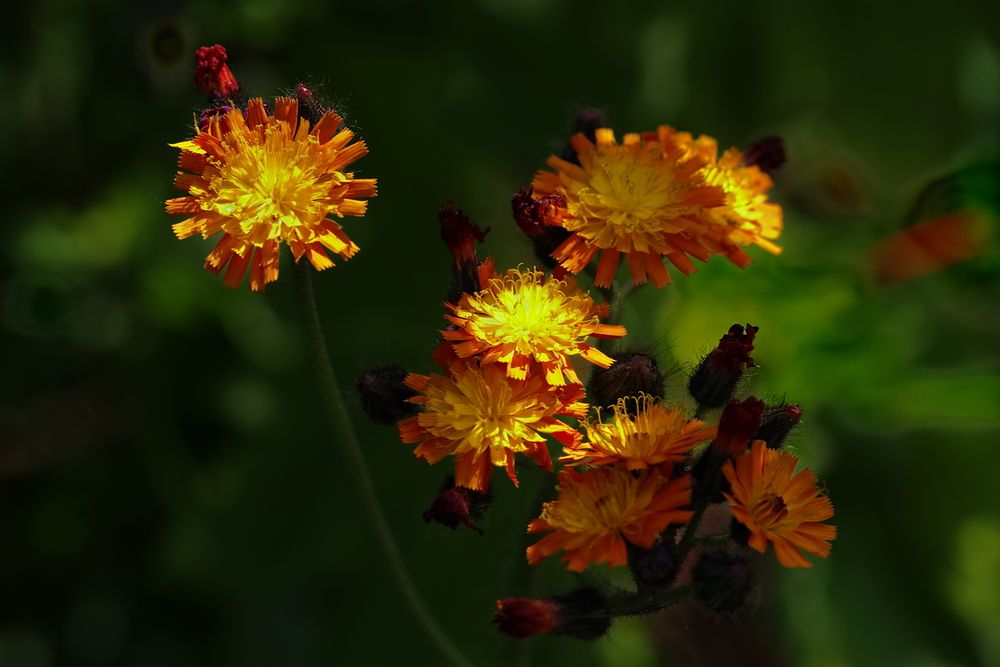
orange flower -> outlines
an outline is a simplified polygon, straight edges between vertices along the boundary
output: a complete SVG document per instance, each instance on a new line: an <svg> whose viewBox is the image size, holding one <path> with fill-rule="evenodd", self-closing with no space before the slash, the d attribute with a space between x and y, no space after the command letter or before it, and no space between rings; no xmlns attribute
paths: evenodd
<svg viewBox="0 0 1000 667"><path fill-rule="evenodd" d="M596 304L588 295L569 283L535 270L510 269L500 277L494 276L491 263L486 263L480 272L480 280L484 288L474 294L463 294L457 304L446 304L453 314L445 317L458 328L441 331L443 339L454 342L455 353L463 359L480 354L482 364L499 363L505 365L508 376L520 380L533 377L540 371L546 383L553 385L579 384L580 380L568 358L576 354L601 367L608 367L615 361L585 341L591 336L605 338L621 337L627 333L624 326L600 323L600 318L608 315L608 304Z"/></svg>
<svg viewBox="0 0 1000 667"><path fill-rule="evenodd" d="M752 261L740 248L754 243L772 254L779 254L783 250L772 241L780 237L783 225L781 206L768 201L767 193L773 185L771 177L755 165L745 165L742 151L730 147L719 158L717 141L704 135L694 139L687 133L678 133L677 137L691 157L696 157L706 163L700 173L708 184L720 187L725 193L725 205L708 210L700 221L711 223L697 232L705 244L727 255L729 259L742 268Z"/></svg>
<svg viewBox="0 0 1000 667"><path fill-rule="evenodd" d="M634 284L644 284L649 277L658 288L671 281L663 262L664 257L687 276L696 269L689 256L706 261L713 252L694 231L710 225L706 210L725 204L725 194L720 187L707 183L699 171L706 163L704 159L687 151L677 141L671 128L662 125L656 133L626 134L619 146L611 129L603 128L596 131L596 145L579 132L569 140L579 159L579 165L551 155L547 162L556 172L538 171L532 184L536 199L559 194L565 201L565 208L550 207L545 223L563 227L572 234L553 251L552 255L568 272L579 273L600 250L595 285L609 288L615 276L621 255L625 253Z"/></svg>
<svg viewBox="0 0 1000 667"><path fill-rule="evenodd" d="M398 427L403 443L420 443L414 454L432 464L451 454L455 456L455 484L479 491L487 491L494 465L504 467L516 486L515 455L522 451L545 470L552 470L552 465L544 435L549 433L564 445L572 445L579 437L579 433L555 417L560 416L583 417L587 406L577 401L583 397L583 389L576 385L553 389L540 377L519 381L508 378L501 367L494 365L480 367L476 364L459 362L452 367L450 376L409 374L405 383L421 394L408 400L424 406L424 412L399 422Z"/></svg>
<svg viewBox="0 0 1000 667"><path fill-rule="evenodd" d="M585 422L586 440L566 450L561 460L571 465L607 465L622 462L630 470L642 469L666 463L682 462L692 449L715 436L716 426L706 426L700 419L688 419L678 407L666 407L650 396L644 394L638 397L621 398L613 408L613 418L606 422L599 417ZM635 409L631 411L634 417L630 415L629 403L635 403Z"/></svg>
<svg viewBox="0 0 1000 667"><path fill-rule="evenodd" d="M670 480L669 471L651 470L632 472L620 467L601 467L584 472L568 469L559 472L558 499L544 505L541 517L532 521L527 529L529 533L552 531L526 550L529 563L535 564L561 550L567 551L563 559L570 571L583 571L588 565L606 563L613 568L627 564L626 540L638 546L649 549L667 525L687 523L693 512L683 508L691 502L691 480L687 474Z"/></svg>
<svg viewBox="0 0 1000 667"><path fill-rule="evenodd" d="M819 522L832 518L834 511L830 500L818 490L816 477L810 470L804 469L793 475L798 459L788 452L768 449L764 441L756 440L749 452L725 463L723 472L731 487L731 493L724 494L732 506L734 517L750 530L749 546L761 553L765 551L768 542L773 543L776 556L782 566L808 568L813 566L802 554L802 550L825 559L831 550L830 541L836 538L836 527Z"/></svg>
<svg viewBox="0 0 1000 667"><path fill-rule="evenodd" d="M222 237L208 256L204 268L217 274L226 268L224 283L237 288L249 266L251 290L259 291L278 277L280 242L288 243L296 262L305 255L318 271L333 266L328 251L348 260L359 248L330 217L363 216L368 204L363 199L376 196L376 179L359 179L343 169L367 153L365 142L351 142L355 134L347 129L340 129L341 117L329 110L312 126L299 116L297 99L276 98L273 115L268 113L261 98L250 100L245 115L238 110L209 118L206 131L198 130L194 139L173 144L181 152L175 186L189 195L166 201L167 214L192 216L172 226L176 236L183 239L199 233L205 239L222 231Z"/></svg>

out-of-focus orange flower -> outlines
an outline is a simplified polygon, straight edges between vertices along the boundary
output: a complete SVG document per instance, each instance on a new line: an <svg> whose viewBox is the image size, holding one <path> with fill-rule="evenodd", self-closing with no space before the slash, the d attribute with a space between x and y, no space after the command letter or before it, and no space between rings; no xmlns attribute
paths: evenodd
<svg viewBox="0 0 1000 667"><path fill-rule="evenodd" d="M708 184L721 187L725 194L724 205L707 210L705 216L698 218L698 223L708 223L693 233L715 252L723 254L742 269L752 261L741 248L754 244L773 254L781 253L781 248L773 242L780 237L783 226L782 208L768 201L768 193L773 184L771 177L755 165L746 165L742 151L730 147L719 157L717 140L705 135L694 139L687 133L678 133L677 137L691 156L696 156L705 163L700 173Z"/></svg>
<svg viewBox="0 0 1000 667"><path fill-rule="evenodd" d="M559 473L558 498L544 505L541 517L532 521L527 529L529 533L550 532L527 549L527 559L532 565L562 550L566 552L563 560L570 571L583 571L588 565L605 563L613 567L627 564L626 540L638 546L649 549L667 525L687 523L693 512L683 508L691 502L691 481L688 475L671 478L668 470L652 469L632 472L622 467L605 466L585 471L565 469Z"/></svg>
<svg viewBox="0 0 1000 667"><path fill-rule="evenodd" d="M731 487L731 492L724 495L732 506L733 516L750 531L749 546L761 553L765 551L768 541L772 543L779 562L786 567L810 568L813 564L803 556L802 551L824 558L828 556L831 548L830 541L836 538L836 527L821 522L833 517L834 511L831 501L818 490L816 476L808 468L793 474L798 461L797 457L785 451L768 449L764 441L756 440L749 452L725 463L723 472Z"/></svg>
<svg viewBox="0 0 1000 667"><path fill-rule="evenodd" d="M578 431L556 418L560 416L583 417L587 406L579 401L584 395L578 384L552 389L541 376L522 381L509 378L501 366L458 362L453 366L449 376L410 374L406 383L420 394L408 400L423 406L424 412L399 422L398 426L402 442L410 444L419 443L414 454L432 464L451 454L455 457L455 484L479 491L487 491L494 466L504 467L511 480L516 484L515 455L523 452L543 469L552 470L552 464L545 441L545 434L550 434L564 445L573 445L580 436Z"/></svg>
<svg viewBox="0 0 1000 667"><path fill-rule="evenodd" d="M521 380L539 375L550 385L579 384L580 380L570 361L570 357L577 355L601 367L609 367L614 360L587 342L587 337L611 338L625 336L626 328L620 325L601 324L600 318L608 316L608 304L597 304L585 293L569 282L550 277L537 270L511 269L499 277L480 270L482 290L473 294L464 293L457 304L446 304L453 314L445 316L456 328L442 331L442 338L453 343L455 352L461 359L479 355L482 364L500 363L504 366L509 377Z"/></svg>
<svg viewBox="0 0 1000 667"><path fill-rule="evenodd" d="M189 194L165 202L168 214L190 217L173 225L174 233L182 239L199 233L205 239L221 232L222 237L206 259L205 268L216 274L226 268L224 283L237 288L249 267L251 289L259 291L278 277L280 243L287 243L296 261L305 256L318 271L333 266L327 251L348 260L359 248L331 217L364 216L368 204L364 199L376 196L376 179L359 179L344 169L368 152L364 141L351 142L355 134L342 126L340 116L329 110L313 126L299 116L297 100L290 98L276 98L273 113L269 113L261 99L250 100L245 115L237 109L208 119L205 131L198 130L194 139L171 145L181 150L175 186Z"/></svg>
<svg viewBox="0 0 1000 667"><path fill-rule="evenodd" d="M877 243L872 254L872 266L876 282L882 285L893 284L915 279L980 255L989 250L992 234L987 215L974 209L962 209L925 220L885 237Z"/></svg>

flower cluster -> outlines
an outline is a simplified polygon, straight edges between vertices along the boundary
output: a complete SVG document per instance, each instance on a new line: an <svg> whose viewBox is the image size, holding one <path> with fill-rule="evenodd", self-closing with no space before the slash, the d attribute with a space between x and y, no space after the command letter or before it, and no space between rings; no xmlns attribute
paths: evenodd
<svg viewBox="0 0 1000 667"><path fill-rule="evenodd" d="M759 164L749 163L742 151L731 147L720 158L715 140L709 137L696 138L663 124L654 132L625 134L619 144L612 128L597 128L592 139L581 132L569 139L575 159L551 155L547 163L554 171L540 170L532 181L533 197L547 205L538 208L538 223L561 228L570 234L550 253L567 272L579 273L598 257L595 286L610 287L624 254L634 285L652 281L657 288L671 283L664 259L686 276L696 270L692 259L706 261L713 255L723 255L742 269L752 261L742 248L753 243L774 254L781 250L774 242L782 231L782 208L768 201L767 194L773 182Z"/></svg>
<svg viewBox="0 0 1000 667"><path fill-rule="evenodd" d="M772 171L784 162L783 144L773 136L743 151L731 148L719 154L717 142L662 125L652 132L624 134L620 143L599 112L586 109L564 151L512 198L512 217L541 256L541 267L519 266L500 270L477 254L488 233L450 203L437 210L441 235L453 257L451 285L442 314L446 323L431 357L439 370L423 375L392 364L367 371L357 382L361 405L376 422L395 424L401 441L430 465L448 459L453 468L423 518L455 529L464 525L476 530L492 500L493 469L502 468L516 487L519 453L554 474L557 494L527 522L527 533L539 536L524 554L532 566L554 555L573 573L592 566L629 567L637 584L633 591L603 591L589 587L539 600L501 599L494 621L515 638L554 632L588 639L602 636L617 616L656 612L690 590L707 608L726 612L740 607L755 583L746 555L771 548L785 567L812 567L804 553L826 558L835 535L832 506L811 470L795 471L799 460L782 446L802 416L798 406L735 398L750 367L758 327L734 324L688 377L688 397L668 397L656 359L636 349L619 350L622 293L615 281L623 257L634 284L671 282L665 261L687 276L695 270L694 261L721 254L743 269L751 261L744 249L752 244L776 255L782 226L782 208L768 200ZM319 271L332 266L331 254L347 260L359 250L337 221L364 214L377 182L348 170L368 149L310 87L300 83L290 97L246 99L221 45L198 50L195 83L209 98L190 139L171 145L181 151L175 186L186 194L166 201L166 212L186 218L172 226L178 238L221 235L204 266L235 288L248 273L251 290L259 291L278 278L281 246ZM732 524L726 535L700 535L701 519L712 504L726 508ZM728 546L706 552L703 537ZM693 576L692 586L678 586L682 570Z"/></svg>

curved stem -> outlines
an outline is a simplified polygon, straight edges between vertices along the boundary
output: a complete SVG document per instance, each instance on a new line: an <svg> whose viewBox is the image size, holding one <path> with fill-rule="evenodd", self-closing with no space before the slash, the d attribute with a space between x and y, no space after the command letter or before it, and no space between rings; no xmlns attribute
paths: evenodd
<svg viewBox="0 0 1000 667"><path fill-rule="evenodd" d="M320 389L322 400L327 408L336 440L343 449L353 469L353 475L370 521L375 528L376 535L403 596L429 637L451 664L457 667L472 667L470 663L441 627L431 613L411 578L380 504L360 445L341 395L323 334L311 280L311 266L306 262L298 262L294 268L296 294L308 350Z"/></svg>

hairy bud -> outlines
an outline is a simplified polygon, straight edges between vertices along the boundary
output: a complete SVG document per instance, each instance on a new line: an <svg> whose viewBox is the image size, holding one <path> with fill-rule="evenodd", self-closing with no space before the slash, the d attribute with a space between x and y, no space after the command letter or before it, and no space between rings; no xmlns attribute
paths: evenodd
<svg viewBox="0 0 1000 667"><path fill-rule="evenodd" d="M632 351L617 355L617 360L607 369L597 368L591 376L588 393L595 405L603 407L614 405L622 398L639 396L644 393L659 399L664 398L664 379L654 358L642 352ZM625 402L631 414L639 403Z"/></svg>
<svg viewBox="0 0 1000 667"><path fill-rule="evenodd" d="M744 327L735 323L720 340L716 348L704 358L689 379L688 388L691 395L702 408L720 408L730 399L745 368L754 367L754 361L750 355L753 349L754 338L759 328L748 324Z"/></svg>
<svg viewBox="0 0 1000 667"><path fill-rule="evenodd" d="M612 618L605 597L592 588L584 588L567 594L538 600L523 598L510 598L497 601L498 610L493 619L501 632L516 638L522 638L542 634L554 634L571 636L583 639L596 639L605 635L610 627Z"/></svg>
<svg viewBox="0 0 1000 667"><path fill-rule="evenodd" d="M438 493L428 510L423 513L424 522L436 521L454 530L460 525L465 525L483 535L483 531L475 522L482 518L493 499L492 491L488 489L485 493L454 485L455 477L449 474L440 488Z"/></svg>
<svg viewBox="0 0 1000 667"><path fill-rule="evenodd" d="M717 612L732 612L741 609L755 585L755 579L750 565L745 558L722 551L703 553L693 570L693 580L696 598L709 610Z"/></svg>
<svg viewBox="0 0 1000 667"><path fill-rule="evenodd" d="M407 402L408 398L414 396L418 393L404 383L408 372L398 365L389 365L367 371L360 376L358 382L358 391L363 409L374 422L390 424L417 413L418 407L412 403Z"/></svg>
<svg viewBox="0 0 1000 667"><path fill-rule="evenodd" d="M441 230L441 236L454 258L452 288L449 294L449 301L457 301L463 293L473 293L480 290L477 269L479 265L476 244L484 241L491 228L482 228L471 222L468 216L449 202L447 205L441 205L438 210L438 218Z"/></svg>
<svg viewBox="0 0 1000 667"><path fill-rule="evenodd" d="M785 164L787 158L783 140L776 136L767 136L748 146L743 153L743 163L749 166L754 165L766 173L772 173Z"/></svg>
<svg viewBox="0 0 1000 667"><path fill-rule="evenodd" d="M780 405L767 408L764 412L761 425L752 440L763 440L770 449L778 449L782 447L787 437L797 426L801 420L802 411L798 405Z"/></svg>

